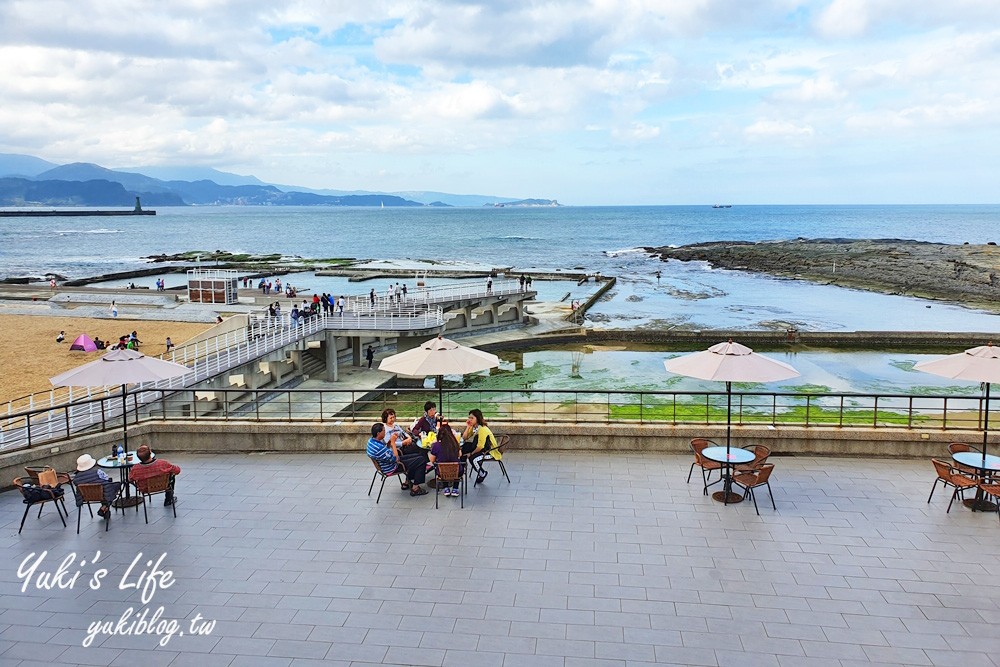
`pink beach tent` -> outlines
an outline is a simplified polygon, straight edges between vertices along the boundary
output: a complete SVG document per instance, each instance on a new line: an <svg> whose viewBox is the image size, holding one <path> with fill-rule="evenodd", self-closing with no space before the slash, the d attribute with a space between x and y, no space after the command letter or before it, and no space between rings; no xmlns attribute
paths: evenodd
<svg viewBox="0 0 1000 667"><path fill-rule="evenodd" d="M70 347L70 350L77 350L87 352L93 352L98 350L97 346L91 338L85 334L81 334L75 339Z"/></svg>

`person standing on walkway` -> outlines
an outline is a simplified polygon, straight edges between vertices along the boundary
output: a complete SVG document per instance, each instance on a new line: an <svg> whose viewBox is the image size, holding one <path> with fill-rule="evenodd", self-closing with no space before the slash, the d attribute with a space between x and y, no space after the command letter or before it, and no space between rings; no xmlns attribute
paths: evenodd
<svg viewBox="0 0 1000 667"><path fill-rule="evenodd" d="M486 293L488 294L492 294L492 289L493 281L492 276L488 276L486 280Z"/></svg>
<svg viewBox="0 0 1000 667"><path fill-rule="evenodd" d="M374 357L374 350L373 346L369 345L366 351L366 357L369 371L372 368Z"/></svg>
<svg viewBox="0 0 1000 667"><path fill-rule="evenodd" d="M376 293L375 288L372 288L369 294L370 301L370 305L371 309L374 309L376 304Z"/></svg>
<svg viewBox="0 0 1000 667"><path fill-rule="evenodd" d="M112 301L111 308L111 314L113 318L117 318L118 316L118 309L115 301Z"/></svg>

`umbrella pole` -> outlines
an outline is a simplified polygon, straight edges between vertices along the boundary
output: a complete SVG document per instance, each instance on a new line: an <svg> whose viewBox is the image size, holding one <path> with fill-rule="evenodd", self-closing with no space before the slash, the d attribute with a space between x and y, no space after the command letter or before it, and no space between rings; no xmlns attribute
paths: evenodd
<svg viewBox="0 0 1000 667"><path fill-rule="evenodd" d="M985 468L986 464L986 454L988 434L988 424L990 400L990 382L985 382L985 399L984 422L984 431L982 453L983 468Z"/></svg>
<svg viewBox="0 0 1000 667"><path fill-rule="evenodd" d="M731 437L731 381L726 381L727 397L727 437L726 439L727 455L728 460Z"/></svg>
<svg viewBox="0 0 1000 667"><path fill-rule="evenodd" d="M124 443L123 447L126 452L128 452L127 432L127 413L126 390L126 386L124 383L122 387L123 421L123 437Z"/></svg>
<svg viewBox="0 0 1000 667"><path fill-rule="evenodd" d="M438 411L443 414L444 410L443 399L443 375L438 375L436 378L439 392Z"/></svg>

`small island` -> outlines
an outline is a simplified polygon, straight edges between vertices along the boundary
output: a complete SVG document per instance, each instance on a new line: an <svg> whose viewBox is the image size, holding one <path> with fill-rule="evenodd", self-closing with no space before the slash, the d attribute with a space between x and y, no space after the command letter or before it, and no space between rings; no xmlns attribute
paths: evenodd
<svg viewBox="0 0 1000 667"><path fill-rule="evenodd" d="M758 242L722 241L675 247L647 247L643 249L665 260L705 261L714 267L746 271L891 294L943 300L1000 312L1000 250L995 243L959 245L896 239L798 239Z"/></svg>

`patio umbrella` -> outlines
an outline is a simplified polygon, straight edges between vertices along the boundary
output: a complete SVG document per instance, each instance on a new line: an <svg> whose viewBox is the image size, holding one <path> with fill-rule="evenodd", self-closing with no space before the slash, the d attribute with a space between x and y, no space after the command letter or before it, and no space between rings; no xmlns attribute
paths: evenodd
<svg viewBox="0 0 1000 667"><path fill-rule="evenodd" d="M135 384L179 377L191 372L190 368L182 365L147 356L135 350L122 349L109 352L96 360L51 378L50 382L55 386L63 387L74 386L84 386L91 387L100 386L121 385L122 392L124 449L128 451L127 434L127 411L126 404L127 384Z"/></svg>
<svg viewBox="0 0 1000 667"><path fill-rule="evenodd" d="M749 347L730 341L714 345L706 350L663 361L665 368L669 372L699 379L725 382L727 395L727 435L726 439L727 455L731 440L731 414L732 382L769 382L787 379L799 376L798 372L790 365L753 352Z"/></svg>
<svg viewBox="0 0 1000 667"><path fill-rule="evenodd" d="M914 367L917 370L943 377L985 383L984 427L982 452L984 467L986 460L986 452L989 424L990 388L991 382L1000 382L1000 349L996 348L991 343L985 346L974 347L939 359L917 363Z"/></svg>
<svg viewBox="0 0 1000 667"><path fill-rule="evenodd" d="M378 369L406 376L416 377L437 376L439 392L439 408L443 410L443 396L442 381L444 375L461 375L478 372L499 366L499 359L496 355L460 345L451 340L438 337L427 341L418 347L383 359Z"/></svg>

